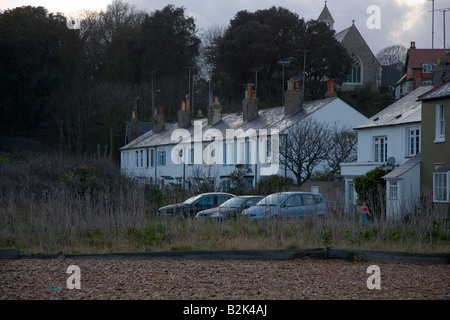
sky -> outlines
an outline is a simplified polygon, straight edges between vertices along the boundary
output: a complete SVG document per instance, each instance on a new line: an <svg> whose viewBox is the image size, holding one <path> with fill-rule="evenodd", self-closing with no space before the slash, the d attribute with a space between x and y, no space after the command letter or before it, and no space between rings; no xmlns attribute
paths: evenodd
<svg viewBox="0 0 450 320"><path fill-rule="evenodd" d="M334 30L338 32L350 27L353 21L374 54L387 46L401 44L408 48L413 40L418 48L431 48L433 44L432 38L432 16L433 0L327 0L327 6L335 21ZM285 8L296 13L306 20L317 19L323 8L326 1L318 0L177 0L165 1L159 0L123 0L133 5L138 9L149 13L162 9L170 3L177 7L184 7L187 15L195 18L197 26L201 32L215 26L227 27L238 11L245 10L252 12L263 9L267 9L273 6ZM84 10L103 11L112 0L0 0L0 10L10 9L24 5L43 6L50 12L60 12L69 17L76 17ZM444 12L440 9L449 9L445 14L447 27L445 40L446 48L450 48L450 0L434 0L434 48L444 48Z"/></svg>

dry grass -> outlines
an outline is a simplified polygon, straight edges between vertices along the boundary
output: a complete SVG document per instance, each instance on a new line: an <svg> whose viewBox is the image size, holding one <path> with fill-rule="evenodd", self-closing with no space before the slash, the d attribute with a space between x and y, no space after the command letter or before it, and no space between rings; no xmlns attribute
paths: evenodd
<svg viewBox="0 0 450 320"><path fill-rule="evenodd" d="M372 220L368 227L361 226L356 218L336 212L327 220L306 219L299 221L286 221L280 220L266 221L232 220L223 222L186 220L154 216L156 206L177 200L185 195L171 193L170 197L152 192L146 187L122 176L114 164L94 158L77 158L49 155L45 156L22 157L0 161L0 248L18 248L24 253L60 252L73 253L95 253L202 249L206 250L225 249L243 250L248 249L285 249L331 247L348 247L366 249L395 250L417 252L450 252L450 223L447 211L428 207L423 212L409 217L408 221L386 221L382 219Z"/></svg>

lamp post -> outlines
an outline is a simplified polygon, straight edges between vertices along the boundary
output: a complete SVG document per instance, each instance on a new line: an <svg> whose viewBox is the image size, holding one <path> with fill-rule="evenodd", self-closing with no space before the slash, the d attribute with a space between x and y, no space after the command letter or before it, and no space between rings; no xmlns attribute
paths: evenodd
<svg viewBox="0 0 450 320"><path fill-rule="evenodd" d="M284 86L285 70L285 66L291 65L290 64L292 59L288 58L287 59L278 61L278 64L282 65L282 88L281 92L282 96L282 105L284 105Z"/></svg>

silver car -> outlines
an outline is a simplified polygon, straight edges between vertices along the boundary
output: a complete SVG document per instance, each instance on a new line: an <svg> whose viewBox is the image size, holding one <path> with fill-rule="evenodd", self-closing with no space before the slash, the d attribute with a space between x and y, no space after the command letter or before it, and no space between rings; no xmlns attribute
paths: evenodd
<svg viewBox="0 0 450 320"><path fill-rule="evenodd" d="M231 218L235 218L239 216L243 210L251 207L265 197L261 196L256 196L251 195L247 196L240 196L234 197L228 200L219 206L218 207L205 210L198 212L195 219L204 219L211 218L221 220Z"/></svg>

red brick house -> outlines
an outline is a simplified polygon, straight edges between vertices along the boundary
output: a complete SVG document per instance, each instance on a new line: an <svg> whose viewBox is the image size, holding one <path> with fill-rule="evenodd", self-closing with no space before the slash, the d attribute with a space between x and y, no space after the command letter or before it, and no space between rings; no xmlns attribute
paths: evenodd
<svg viewBox="0 0 450 320"><path fill-rule="evenodd" d="M411 45L407 53L404 74L400 80L395 85L395 94L397 100L423 85L431 85L433 82L433 68L444 54L444 49L416 49L415 42L411 42Z"/></svg>

